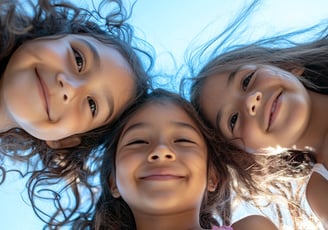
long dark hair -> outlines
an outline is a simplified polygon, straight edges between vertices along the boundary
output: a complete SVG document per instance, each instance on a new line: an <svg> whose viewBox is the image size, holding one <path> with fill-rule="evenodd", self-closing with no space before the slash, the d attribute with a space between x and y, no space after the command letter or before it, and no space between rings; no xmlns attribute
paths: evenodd
<svg viewBox="0 0 328 230"><path fill-rule="evenodd" d="M231 216L230 203L230 188L232 177L231 178L230 168L224 155L225 147L214 138L214 134L204 125L193 108L190 103L177 94L165 91L166 90L157 89L130 107L120 118L117 122L108 139L109 141L105 147L105 152L101 169L100 177L102 192L97 203L95 212L90 212L88 217L93 220L82 220L76 221L76 229L85 229L89 228L98 230L103 229L136 229L134 218L132 213L129 207L122 198L114 198L111 193L109 177L115 172L115 154L120 135L125 125L131 117L145 105L152 103L163 105L167 103L172 103L184 109L189 116L193 119L204 136L208 149L208 167L212 167L220 179L218 186L215 192L206 192L204 200L201 209L200 218L201 226L205 228L209 228L213 225L218 225L217 219L213 217L213 213L216 213L222 221L222 224L229 225Z"/></svg>
<svg viewBox="0 0 328 230"><path fill-rule="evenodd" d="M242 149L232 145L230 141L225 139L221 131L211 125L202 112L200 99L206 79L221 73L234 71L246 64L273 65L288 71L296 67L305 68L300 80L306 88L321 93L328 94L328 22L324 21L312 27L270 37L265 37L256 41L234 43L234 37L240 37L239 31L243 31L243 24L256 8L260 1L254 0L249 6L244 8L236 18L217 36L202 46L190 56L187 63L191 77L184 78L180 87L183 93L189 92L191 102L206 124L214 130L218 138L225 140L227 149L225 153L230 160L240 168L239 172L249 174L243 176L253 180L255 187L262 188L261 191L237 186L233 188L239 197L252 202L259 196L264 195L270 200L274 196L271 192L274 192L288 203L294 225L296 227L301 225L301 215L310 216L300 208L300 198L299 194L301 183L305 183L315 161L313 154L310 150L288 150L263 154L249 154ZM300 180L299 187L293 188L294 196L290 196L292 189L291 181ZM299 42L300 37L307 35L309 40L305 42ZM281 215L279 224L284 224ZM205 64L198 61L206 59ZM279 205L276 201L278 213ZM258 203L254 204L259 207Z"/></svg>
<svg viewBox="0 0 328 230"><path fill-rule="evenodd" d="M84 34L93 37L117 50L129 63L135 78L136 90L136 98L143 96L151 86L149 74L153 66L152 47L146 42L134 36L133 27L127 23L131 13L123 5L122 0L104 0L99 4L99 8L92 11L78 7L67 1L55 1L49 0L25 1L24 4L17 0L0 0L0 73L3 73L12 54L20 45L29 40L45 36L72 34ZM1 154L0 158L1 166L1 184L6 177L6 173L12 170L5 160L20 161L25 163L26 170L20 170L23 176L28 176L27 186L29 198L36 214L51 228L57 228L73 219L76 212L83 206L83 210L92 209L94 200L94 184L91 179L97 172L99 167L101 154L98 148L108 141L107 131L111 129L111 124L109 124L81 135L82 143L77 147L66 149L50 149L45 142L32 137L23 130L16 128L0 134ZM40 208L37 204L37 199L48 199L53 200L55 210L53 214ZM66 192L71 194L68 202L61 201ZM84 198L90 196L87 202L81 203L83 193Z"/></svg>

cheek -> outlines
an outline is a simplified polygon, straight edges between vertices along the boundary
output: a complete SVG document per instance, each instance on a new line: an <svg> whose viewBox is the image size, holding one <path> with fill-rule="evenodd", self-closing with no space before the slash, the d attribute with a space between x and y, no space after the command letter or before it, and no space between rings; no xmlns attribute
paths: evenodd
<svg viewBox="0 0 328 230"><path fill-rule="evenodd" d="M265 135L263 134L262 130L259 129L258 124L252 121L247 121L249 122L244 122L243 126L240 129L240 133L238 136L242 139L236 140L235 139L233 143L234 143L240 148L245 149L246 147L246 151L250 152L255 149L259 148L260 146L261 141L258 140L264 140Z"/></svg>
<svg viewBox="0 0 328 230"><path fill-rule="evenodd" d="M123 156L117 159L116 160L116 180L117 186L120 192L122 192L126 190L130 190L128 189L133 183L134 173L137 167L138 167L139 161L136 157L127 156Z"/></svg>

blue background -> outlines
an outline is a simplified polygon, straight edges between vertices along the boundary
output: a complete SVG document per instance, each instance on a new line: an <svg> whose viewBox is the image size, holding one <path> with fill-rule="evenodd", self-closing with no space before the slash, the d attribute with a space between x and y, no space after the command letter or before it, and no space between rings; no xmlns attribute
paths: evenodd
<svg viewBox="0 0 328 230"><path fill-rule="evenodd" d="M242 0L236 0L232 1L222 0L139 0L135 6L130 22L134 25L139 36L145 39L155 47L158 56L156 64L156 69L165 73L172 74L176 71L176 67L182 64L184 52L190 44L199 44L210 38L217 33L238 10L244 3L250 1ZM319 20L328 18L328 0L287 0L264 0L260 10L257 11L256 16L250 23L255 23L251 27L256 29L257 33L261 34L278 30L292 29L296 27L301 27L308 26L319 21ZM43 224L35 215L32 210L27 201L24 180L12 175L6 181L0 188L0 229L5 230L16 230L20 229L29 230L42 229ZM171 55L173 55L176 63L173 62Z"/></svg>

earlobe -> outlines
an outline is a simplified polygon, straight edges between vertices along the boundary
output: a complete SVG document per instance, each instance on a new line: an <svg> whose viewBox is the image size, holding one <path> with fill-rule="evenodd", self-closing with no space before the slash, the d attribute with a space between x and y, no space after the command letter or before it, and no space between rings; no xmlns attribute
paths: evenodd
<svg viewBox="0 0 328 230"><path fill-rule="evenodd" d="M71 148L79 145L80 143L81 145L81 137L75 136L71 136L60 140L54 141L46 141L46 144L51 148L56 149Z"/></svg>
<svg viewBox="0 0 328 230"><path fill-rule="evenodd" d="M111 174L109 180L110 187L110 191L113 197L115 198L119 198L120 196L120 194L116 184L116 181L113 174Z"/></svg>
<svg viewBox="0 0 328 230"><path fill-rule="evenodd" d="M207 187L207 189L209 192L213 192L215 191L217 187L219 182L219 178L218 177L213 171L214 170L210 170L209 175Z"/></svg>
<svg viewBox="0 0 328 230"><path fill-rule="evenodd" d="M112 187L111 192L113 197L115 198L119 198L120 196L120 194L117 188L117 187L113 188Z"/></svg>
<svg viewBox="0 0 328 230"><path fill-rule="evenodd" d="M292 68L291 69L290 71L293 75L298 76L302 76L302 75L304 72L304 67L296 66Z"/></svg>
<svg viewBox="0 0 328 230"><path fill-rule="evenodd" d="M214 192L215 191L217 187L217 183L216 183L211 180L210 179L207 186L207 190L210 192Z"/></svg>

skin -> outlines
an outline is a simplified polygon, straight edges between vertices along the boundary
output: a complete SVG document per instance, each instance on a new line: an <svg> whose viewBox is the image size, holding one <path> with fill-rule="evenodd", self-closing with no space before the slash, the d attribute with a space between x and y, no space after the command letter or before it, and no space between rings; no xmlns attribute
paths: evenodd
<svg viewBox="0 0 328 230"><path fill-rule="evenodd" d="M51 141L57 140L85 132L109 123L118 116L135 93L135 79L127 62L120 53L110 46L106 45L91 37L80 35L67 35L59 37L44 37L26 42L14 52L1 78L0 85L0 114L3 121L0 126L2 132L15 127L22 128L31 135L42 140Z"/></svg>
<svg viewBox="0 0 328 230"><path fill-rule="evenodd" d="M207 188L207 148L204 139L196 125L184 110L171 103L150 103L141 108L126 125L118 143L116 155L116 182L112 189L114 193L119 193L128 204L132 211L136 221L137 229L153 229L155 225L157 229L201 229L199 222L199 214L204 192ZM216 183L216 178L212 175L209 180ZM208 190L215 191L212 185Z"/></svg>
<svg viewBox="0 0 328 230"><path fill-rule="evenodd" d="M201 93L201 105L202 111L213 126L221 130L225 137L229 139L238 139L234 143L242 149L245 145L248 152L252 152L261 148L283 146L288 146L301 138L309 123L311 104L309 95L307 91L301 83L293 74L271 66L261 66L249 65L243 67L238 71L232 81L229 82L228 77L230 73L223 73L210 77L206 80ZM271 113L273 107L275 113Z"/></svg>
<svg viewBox="0 0 328 230"><path fill-rule="evenodd" d="M269 147L276 147L301 149L310 148L314 151L317 162L328 168L328 138L327 134L328 122L327 116L328 112L328 96L305 89L298 78L304 71L300 68L296 68L288 72L272 66L260 65L246 65L237 71L234 79L228 85L228 77L230 73L221 73L206 79L200 98L201 110L212 125L220 130L226 138L233 140L234 144L250 153L263 150ZM314 172L308 184L306 193L310 206L322 221L327 225L328 213L325 200L328 189L328 182Z"/></svg>
<svg viewBox="0 0 328 230"><path fill-rule="evenodd" d="M232 226L234 230L252 230L256 229L267 230L278 230L278 228L268 219L262 216L254 215L241 219L240 221L239 221L233 224Z"/></svg>

